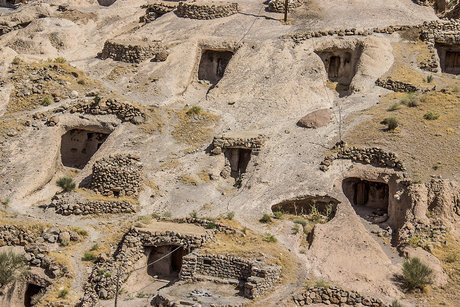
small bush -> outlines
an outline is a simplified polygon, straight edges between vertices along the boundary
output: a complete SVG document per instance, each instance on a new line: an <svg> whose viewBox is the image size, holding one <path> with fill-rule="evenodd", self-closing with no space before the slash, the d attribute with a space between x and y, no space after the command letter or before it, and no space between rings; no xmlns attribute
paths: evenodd
<svg viewBox="0 0 460 307"><path fill-rule="evenodd" d="M171 212L164 212L163 215L163 217L168 218L170 218L172 216Z"/></svg>
<svg viewBox="0 0 460 307"><path fill-rule="evenodd" d="M295 235L299 233L300 229L299 225L297 224L295 224L292 229L293 234L295 234Z"/></svg>
<svg viewBox="0 0 460 307"><path fill-rule="evenodd" d="M316 287L321 288L326 288L330 287L330 285L327 281L319 280L321 281L317 281L315 284Z"/></svg>
<svg viewBox="0 0 460 307"><path fill-rule="evenodd" d="M60 177L56 182L57 185L62 188L64 192L68 192L74 190L76 186L76 185L72 178L70 177Z"/></svg>
<svg viewBox="0 0 460 307"><path fill-rule="evenodd" d="M97 251L99 249L99 245L97 243L93 245L90 250L93 251Z"/></svg>
<svg viewBox="0 0 460 307"><path fill-rule="evenodd" d="M98 103L102 100L101 99L97 94L93 99L93 100L96 104L100 104Z"/></svg>
<svg viewBox="0 0 460 307"><path fill-rule="evenodd" d="M159 219L160 217L160 215L156 213L152 213L151 216L153 219Z"/></svg>
<svg viewBox="0 0 460 307"><path fill-rule="evenodd" d="M428 112L424 114L423 118L427 120L434 120L438 119L440 115L439 114L439 113L431 111L428 111Z"/></svg>
<svg viewBox="0 0 460 307"><path fill-rule="evenodd" d="M69 243L69 240L62 240L60 244L62 245L60 246L64 246L64 247L69 245L70 241Z"/></svg>
<svg viewBox="0 0 460 307"><path fill-rule="evenodd" d="M274 211L274 217L278 219L281 219L283 215L284 214L280 211L276 211L275 213Z"/></svg>
<svg viewBox="0 0 460 307"><path fill-rule="evenodd" d="M213 229L217 228L217 224L214 222L213 221L209 222L208 224L206 224L205 228L208 229Z"/></svg>
<svg viewBox="0 0 460 307"><path fill-rule="evenodd" d="M60 291L58 295L58 298L64 298L68 295L69 291L66 289L64 289Z"/></svg>
<svg viewBox="0 0 460 307"><path fill-rule="evenodd" d="M388 108L388 111L395 111L399 109L400 108L400 104L397 102L393 104Z"/></svg>
<svg viewBox="0 0 460 307"><path fill-rule="evenodd" d="M308 217L309 220L313 222L319 222L322 218L322 216L316 206L316 205L313 204L311 207L311 211Z"/></svg>
<svg viewBox="0 0 460 307"><path fill-rule="evenodd" d="M458 261L459 259L459 257L457 253L453 252L451 253L446 257L445 261L448 263L454 263Z"/></svg>
<svg viewBox="0 0 460 307"><path fill-rule="evenodd" d="M427 75L427 82L430 83L432 82L434 78L433 75L429 75L428 77Z"/></svg>
<svg viewBox="0 0 460 307"><path fill-rule="evenodd" d="M277 242L277 238L273 235L269 233L265 233L263 239L264 241L272 243L276 243Z"/></svg>
<svg viewBox="0 0 460 307"><path fill-rule="evenodd" d="M411 92L405 95L400 101L401 104L404 104L410 107L414 107L418 106L417 96L415 92Z"/></svg>
<svg viewBox="0 0 460 307"><path fill-rule="evenodd" d="M111 277L111 273L110 272L106 272L104 275L104 277L108 278Z"/></svg>
<svg viewBox="0 0 460 307"><path fill-rule="evenodd" d="M395 300L392 301L391 307L403 307L401 303L399 303L399 301L395 299Z"/></svg>
<svg viewBox="0 0 460 307"><path fill-rule="evenodd" d="M248 228L246 226L245 225L242 229L242 232L245 236L247 233Z"/></svg>
<svg viewBox="0 0 460 307"><path fill-rule="evenodd" d="M41 105L45 106L49 106L51 103L50 98L48 97L44 97L41 103Z"/></svg>
<svg viewBox="0 0 460 307"><path fill-rule="evenodd" d="M1 204L5 210L7 209L9 204L10 200L9 198L6 199L1 201Z"/></svg>
<svg viewBox="0 0 460 307"><path fill-rule="evenodd" d="M297 219L293 221L295 222L293 223L301 225L304 227L307 225L307 221L299 219Z"/></svg>
<svg viewBox="0 0 460 307"><path fill-rule="evenodd" d="M387 129L388 131L392 131L396 129L397 128L399 124L396 118L392 117L387 117L380 123L387 125Z"/></svg>
<svg viewBox="0 0 460 307"><path fill-rule="evenodd" d="M12 64L16 65L20 64L21 60L19 57L15 57L12 61Z"/></svg>
<svg viewBox="0 0 460 307"><path fill-rule="evenodd" d="M143 225L147 225L151 223L152 221L152 217L150 216L140 216L137 218L138 222L142 223Z"/></svg>
<svg viewBox="0 0 460 307"><path fill-rule="evenodd" d="M87 236L88 234L89 233L85 230L80 228L74 228L74 231L78 233L79 235L83 236Z"/></svg>
<svg viewBox="0 0 460 307"><path fill-rule="evenodd" d="M299 251L300 254L304 254L307 252L303 249L302 249L300 250Z"/></svg>
<svg viewBox="0 0 460 307"><path fill-rule="evenodd" d="M197 212L195 211L193 211L189 214L191 218L197 219L198 217Z"/></svg>
<svg viewBox="0 0 460 307"><path fill-rule="evenodd" d="M414 257L408 260L405 260L403 264L403 277L404 285L408 290L412 290L417 288L421 289L425 286L431 284L431 280L432 270L428 266L421 262L419 258Z"/></svg>
<svg viewBox="0 0 460 307"><path fill-rule="evenodd" d="M96 255L92 252L85 252L82 260L85 261L93 261L96 257Z"/></svg>
<svg viewBox="0 0 460 307"><path fill-rule="evenodd" d="M66 63L66 59L63 57L58 57L54 59L54 62L57 63L62 63L60 64Z"/></svg>
<svg viewBox="0 0 460 307"><path fill-rule="evenodd" d="M97 270L97 275L100 276L104 275L105 274L105 270L101 269Z"/></svg>
<svg viewBox="0 0 460 307"><path fill-rule="evenodd" d="M232 220L233 219L235 214L233 213L235 212L228 212L226 215L225 219L230 220Z"/></svg>
<svg viewBox="0 0 460 307"><path fill-rule="evenodd" d="M26 259L20 254L16 254L10 250L8 251L0 252L0 285L1 287L7 284L12 281L13 281L27 273L28 268Z"/></svg>
<svg viewBox="0 0 460 307"><path fill-rule="evenodd" d="M262 218L259 221L262 223L270 223L272 220L270 216L271 215L265 214L264 214Z"/></svg>
<svg viewBox="0 0 460 307"><path fill-rule="evenodd" d="M201 107L197 106L195 106L191 107L191 108L187 110L186 114L188 115L197 114L201 113L202 110Z"/></svg>

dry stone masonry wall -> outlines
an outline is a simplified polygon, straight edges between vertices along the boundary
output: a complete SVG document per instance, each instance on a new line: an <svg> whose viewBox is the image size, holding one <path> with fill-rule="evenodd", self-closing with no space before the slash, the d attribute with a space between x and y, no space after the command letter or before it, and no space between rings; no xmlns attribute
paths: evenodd
<svg viewBox="0 0 460 307"><path fill-rule="evenodd" d="M424 23L421 27L422 28L421 35L421 39L433 43L456 44L460 44L460 20L450 19L444 19L440 20L437 20Z"/></svg>
<svg viewBox="0 0 460 307"><path fill-rule="evenodd" d="M272 12L284 13L285 7L285 1L283 0L270 0L268 4L268 10ZM304 2L301 0L289 0L288 3L288 11L290 11L296 8L301 6Z"/></svg>
<svg viewBox="0 0 460 307"><path fill-rule="evenodd" d="M176 15L180 17L193 19L206 20L220 18L230 16L234 14L238 13L238 3L220 2L197 2L193 3L179 2L179 5L177 6Z"/></svg>
<svg viewBox="0 0 460 307"><path fill-rule="evenodd" d="M105 42L102 52L98 55L101 59L105 59L110 58L116 61L120 61L130 63L140 63L145 60L150 59L153 61L164 61L168 58L168 53L166 49L162 43L158 42L128 41L109 40Z"/></svg>
<svg viewBox="0 0 460 307"><path fill-rule="evenodd" d="M216 136L213 141L212 146L213 148L211 152L216 155L223 153L223 149L230 148L234 148L251 149L253 153L259 152L262 148L265 142L265 136L260 134L256 136L251 136L245 137L243 136L239 137L225 136L227 135Z"/></svg>
<svg viewBox="0 0 460 307"><path fill-rule="evenodd" d="M132 204L126 201L78 201L74 203L69 203L68 201L61 199L53 199L49 207L54 207L57 214L66 215L78 215L101 214L111 214L130 213L134 213L135 210Z"/></svg>
<svg viewBox="0 0 460 307"><path fill-rule="evenodd" d="M384 79L380 79L380 78L376 80L375 84L386 89L391 90L395 92L415 92L420 89L412 85L411 84L393 80L390 78Z"/></svg>
<svg viewBox="0 0 460 307"><path fill-rule="evenodd" d="M292 298L291 302L298 306L317 304L333 305L340 306L350 305L353 306L368 306L383 307L392 306L384 304L381 300L374 298L367 298L354 291L348 291L335 287L310 287L294 295Z"/></svg>
<svg viewBox="0 0 460 307"><path fill-rule="evenodd" d="M184 280L198 281L203 280L208 280L218 282L233 283L237 285L242 281L243 283L242 290L245 297L252 299L261 295L275 285L280 280L281 266L269 266L265 264L254 261L226 255L201 255L196 253L192 253L184 257L180 278Z"/></svg>
<svg viewBox="0 0 460 307"><path fill-rule="evenodd" d="M328 155L321 163L320 169L323 171L327 171L330 165L332 165L333 160L340 159L347 159L365 164L370 164L379 167L392 168L400 171L404 171L405 169L401 161L397 159L396 155L392 152L388 153L381 149L376 147L368 148L363 148L351 147L349 148L345 148L338 152Z"/></svg>
<svg viewBox="0 0 460 307"><path fill-rule="evenodd" d="M96 161L92 170L92 176L90 185L90 189L105 196L137 196L141 187L142 177L142 165L140 161L140 157L132 154L118 154Z"/></svg>
<svg viewBox="0 0 460 307"><path fill-rule="evenodd" d="M156 3L153 3L142 6L142 8L146 9L146 13L145 15L140 17L140 22L143 23L149 23L161 16L176 9L176 8L178 4L176 3L158 2L154 2Z"/></svg>

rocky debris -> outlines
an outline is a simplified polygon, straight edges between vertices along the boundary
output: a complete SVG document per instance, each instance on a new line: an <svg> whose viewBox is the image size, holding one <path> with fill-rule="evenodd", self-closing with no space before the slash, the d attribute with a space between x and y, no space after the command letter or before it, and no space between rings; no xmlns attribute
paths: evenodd
<svg viewBox="0 0 460 307"><path fill-rule="evenodd" d="M161 16L176 9L176 8L178 4L176 3L160 2L150 3L152 4L143 5L142 8L147 10L145 15L140 17L140 22L143 23L149 23Z"/></svg>
<svg viewBox="0 0 460 307"><path fill-rule="evenodd" d="M187 217L185 218L176 218L172 219L162 218L160 220L168 221L176 223L185 223L197 225L197 226L201 226L207 229L214 229L219 232L223 232L227 234L232 234L237 233L235 229L229 226L219 223L206 219Z"/></svg>
<svg viewBox="0 0 460 307"><path fill-rule="evenodd" d="M109 99L105 100L99 99L95 99L90 103L78 103L70 107L70 113L83 113L95 115L107 115L111 114L115 115L124 122L128 121L134 124L140 124L144 122L146 115L137 107L131 104L120 102L116 99Z"/></svg>
<svg viewBox="0 0 460 307"><path fill-rule="evenodd" d="M271 288L280 280L281 266L270 266L260 262L250 259L244 259L228 255L213 255L211 254L203 255L196 253L191 253L183 258L182 268L181 270L180 279L184 280L197 281L207 280L217 282L233 282L237 285L240 285L244 296L251 299L260 296Z"/></svg>
<svg viewBox="0 0 460 307"><path fill-rule="evenodd" d="M404 171L405 169L401 161L397 159L396 155L392 152L388 153L378 147L364 148L351 147L349 148L345 148L335 153L329 155L325 157L321 164L320 169L323 171L327 171L334 160L339 159L348 159L354 162L359 162L365 164L370 164L379 167L392 168L400 171Z"/></svg>
<svg viewBox="0 0 460 307"><path fill-rule="evenodd" d="M421 27L421 33L420 37L423 41L427 41L433 44L437 43L446 44L456 44L460 43L460 20L450 19L442 19L428 22L424 22L424 23Z"/></svg>
<svg viewBox="0 0 460 307"><path fill-rule="evenodd" d="M434 45L429 43L428 45L428 49L430 53L430 55L429 59L425 59L420 62L419 64L419 68L423 69L423 70L432 72L437 73L439 70L438 55L437 57L436 51Z"/></svg>
<svg viewBox="0 0 460 307"><path fill-rule="evenodd" d="M438 247L445 242L448 231L446 226L442 225L427 225L419 223L413 222L406 222L402 228L398 232L398 236L399 248L402 249L407 246L420 247L430 252L431 252L434 247Z"/></svg>
<svg viewBox="0 0 460 307"><path fill-rule="evenodd" d="M105 59L110 58L116 61L120 61L130 63L140 63L147 59L158 62L167 60L168 52L165 46L160 41L150 42L143 41L109 40L105 42L102 52L98 54L98 58Z"/></svg>
<svg viewBox="0 0 460 307"><path fill-rule="evenodd" d="M283 0L270 0L268 3L268 10L272 12L284 13L285 7L285 1ZM304 2L301 0L289 0L288 3L288 11L290 11L296 8L301 6Z"/></svg>
<svg viewBox="0 0 460 307"><path fill-rule="evenodd" d="M139 161L141 157L131 154L117 154L102 159L95 162L92 169L92 175L90 185L90 189L105 196L113 196L117 197L122 196L132 196L134 197L138 195L142 181L142 163Z"/></svg>
<svg viewBox="0 0 460 307"><path fill-rule="evenodd" d="M384 307L391 306L383 303L380 299L364 297L355 291L347 291L333 286L331 287L311 287L304 289L293 295L290 301L299 306L316 304L320 304L342 306L346 305L359 306L367 306Z"/></svg>
<svg viewBox="0 0 460 307"><path fill-rule="evenodd" d="M49 207L54 207L57 214L66 215L79 215L102 214L111 214L132 213L136 212L132 204L126 201L78 201L74 203L69 203L68 201L59 199L55 199L50 203Z"/></svg>
<svg viewBox="0 0 460 307"><path fill-rule="evenodd" d="M308 114L300 119L297 123L298 126L306 128L314 128L314 129L328 125L331 119L332 115L332 113L330 109L322 109L315 111Z"/></svg>
<svg viewBox="0 0 460 307"><path fill-rule="evenodd" d="M383 79L379 78L375 83L376 85L395 92L415 92L419 90L420 89L410 84L398 81L392 80L391 78Z"/></svg>
<svg viewBox="0 0 460 307"><path fill-rule="evenodd" d="M180 1L175 12L177 16L184 18L198 19L202 20L206 20L220 18L230 16L234 14L238 13L238 3L220 2L199 2L189 3Z"/></svg>
<svg viewBox="0 0 460 307"><path fill-rule="evenodd" d="M262 148L265 142L265 136L261 134L253 135L249 135L245 136L242 132L241 136L233 135L228 135L224 134L219 136L214 137L212 144L213 149L212 149L211 153L215 155L221 154L223 151L223 149L230 148L236 148L251 149L253 153L258 153Z"/></svg>
<svg viewBox="0 0 460 307"><path fill-rule="evenodd" d="M28 22L16 23L18 24L4 23L0 24L0 36L16 30L22 29L28 26L31 22L32 21L26 21Z"/></svg>

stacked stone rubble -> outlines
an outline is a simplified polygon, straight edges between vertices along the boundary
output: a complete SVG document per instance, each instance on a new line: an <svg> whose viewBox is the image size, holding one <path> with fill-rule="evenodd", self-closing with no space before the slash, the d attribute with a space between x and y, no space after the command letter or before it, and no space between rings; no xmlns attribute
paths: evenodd
<svg viewBox="0 0 460 307"><path fill-rule="evenodd" d="M335 287L310 287L300 291L292 297L291 302L298 306L317 304L333 305L338 306L368 306L383 307L392 306L384 304L380 299L364 297L355 291L348 291Z"/></svg>
<svg viewBox="0 0 460 307"><path fill-rule="evenodd" d="M165 47L162 43L158 42L147 42L139 41L135 42L131 41L123 41L109 40L105 42L102 52L98 55L101 59L105 59L110 58L116 61L120 61L130 63L140 63L145 60L149 59L153 61L164 61L168 58L168 53Z"/></svg>
<svg viewBox="0 0 460 307"><path fill-rule="evenodd" d="M118 154L96 161L94 165L93 165L90 189L105 196L132 196L134 197L138 195L142 181L142 165L138 156L130 154Z"/></svg>
<svg viewBox="0 0 460 307"><path fill-rule="evenodd" d="M390 78L384 79L380 79L380 78L374 83L377 85L384 88L397 92L414 92L418 90L420 89L412 85L411 84L393 80Z"/></svg>
<svg viewBox="0 0 460 307"><path fill-rule="evenodd" d="M112 114L116 116L124 122L130 122L134 124L139 124L144 122L146 116L140 109L131 104L120 102L115 99L99 100L95 100L90 103L78 103L74 105L70 108L70 113L82 113L96 115L108 115Z"/></svg>
<svg viewBox="0 0 460 307"><path fill-rule="evenodd" d="M212 145L213 148L211 152L216 155L221 154L223 149L230 148L234 148L251 149L253 153L259 152L262 148L265 142L265 136L260 134L254 137L230 137L223 135L214 137Z"/></svg>
<svg viewBox="0 0 460 307"><path fill-rule="evenodd" d="M140 22L147 23L149 23L161 16L176 9L177 5L176 3L160 2L156 2L149 4L148 4L141 7L147 10L145 15L140 17Z"/></svg>
<svg viewBox="0 0 460 307"><path fill-rule="evenodd" d="M428 22L424 22L424 23L421 27L422 31L420 36L422 40L433 43L452 44L460 44L460 20L450 19L442 19Z"/></svg>
<svg viewBox="0 0 460 307"><path fill-rule="evenodd" d="M268 4L268 10L272 12L284 13L285 9L285 1L283 0L270 0ZM288 5L288 12L298 7L299 7L303 4L303 0L289 0Z"/></svg>
<svg viewBox="0 0 460 307"><path fill-rule="evenodd" d="M177 6L176 15L180 17L187 18L205 20L220 18L230 16L234 14L238 13L238 3L220 2L197 2L191 3L183 2L179 2L179 5Z"/></svg>
<svg viewBox="0 0 460 307"><path fill-rule="evenodd" d="M345 148L335 153L328 155L321 163L320 169L323 171L327 171L329 167L335 159L348 159L357 162L361 163L368 164L379 167L392 168L397 170L404 171L405 169L401 161L397 159L396 155L392 152L388 153L381 149L377 147L367 148L363 148L352 147L348 148Z"/></svg>
<svg viewBox="0 0 460 307"><path fill-rule="evenodd" d="M271 266L251 260L244 259L228 255L202 255L195 252L184 257L180 278L184 280L198 281L207 280L218 282L232 283L238 285L243 281L242 291L245 297L252 299L261 295L274 286L280 280L281 266Z"/></svg>
<svg viewBox="0 0 460 307"><path fill-rule="evenodd" d="M54 207L57 214L66 215L78 215L101 214L113 214L128 213L132 213L136 212L133 205L126 201L78 201L73 203L63 200L53 200L50 205L50 207Z"/></svg>

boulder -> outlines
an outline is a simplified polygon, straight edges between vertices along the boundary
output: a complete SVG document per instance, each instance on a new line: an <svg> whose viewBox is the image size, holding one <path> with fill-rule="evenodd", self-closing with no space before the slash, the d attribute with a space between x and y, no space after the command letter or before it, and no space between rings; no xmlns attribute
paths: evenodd
<svg viewBox="0 0 460 307"><path fill-rule="evenodd" d="M297 123L298 126L306 128L316 128L314 129L328 125L331 120L332 114L331 110L329 109L321 109L316 111L315 111L308 114L300 119Z"/></svg>

